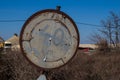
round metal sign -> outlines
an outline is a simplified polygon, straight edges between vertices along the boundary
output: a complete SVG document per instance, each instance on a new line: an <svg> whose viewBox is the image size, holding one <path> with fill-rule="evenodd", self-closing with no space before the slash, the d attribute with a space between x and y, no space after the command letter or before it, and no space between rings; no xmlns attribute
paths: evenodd
<svg viewBox="0 0 120 80"><path fill-rule="evenodd" d="M20 46L23 53L28 60L38 67L48 69L57 68L64 65L65 64L72 59L72 58L75 54L79 45L79 35L77 27L73 20L67 15L63 12L57 10L47 9L48 10L43 10L36 13L31 16L25 23L22 28L20 36Z"/></svg>

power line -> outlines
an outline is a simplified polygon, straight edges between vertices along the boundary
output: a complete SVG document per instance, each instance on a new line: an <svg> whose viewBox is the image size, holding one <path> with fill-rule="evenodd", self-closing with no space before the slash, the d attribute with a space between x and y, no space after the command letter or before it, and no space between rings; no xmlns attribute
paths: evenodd
<svg viewBox="0 0 120 80"><path fill-rule="evenodd" d="M87 23L77 22L76 23L76 24L80 24L85 25L97 27L102 27L102 26L94 24Z"/></svg>
<svg viewBox="0 0 120 80"><path fill-rule="evenodd" d="M27 20L0 20L0 22L22 22Z"/></svg>
<svg viewBox="0 0 120 80"><path fill-rule="evenodd" d="M75 22L76 24L80 24L85 25L97 27L102 27L102 26L94 24L87 23L79 22ZM9 22L23 22L27 20L0 20L0 22L6 22L4 23Z"/></svg>

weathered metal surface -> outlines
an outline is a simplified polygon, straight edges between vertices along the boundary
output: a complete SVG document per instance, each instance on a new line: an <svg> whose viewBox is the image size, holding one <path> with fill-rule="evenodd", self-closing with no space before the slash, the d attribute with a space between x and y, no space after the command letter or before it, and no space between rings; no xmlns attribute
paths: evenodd
<svg viewBox="0 0 120 80"><path fill-rule="evenodd" d="M74 56L79 45L79 35L78 30L75 24L71 18L69 16L62 12L57 10L53 10L49 9L51 10L44 10L36 13L29 18L24 25L21 32L20 37L20 46L23 52L23 53L28 60L38 67L50 69L52 68L56 68L64 65L65 64Z"/></svg>

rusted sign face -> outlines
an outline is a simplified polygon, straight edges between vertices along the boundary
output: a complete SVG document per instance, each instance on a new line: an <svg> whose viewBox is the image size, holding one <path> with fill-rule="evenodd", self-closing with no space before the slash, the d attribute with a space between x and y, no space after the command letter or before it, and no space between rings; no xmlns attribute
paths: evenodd
<svg viewBox="0 0 120 80"><path fill-rule="evenodd" d="M74 22L69 16L64 13L60 11L54 10L48 9L50 10L44 10L36 13L31 16L25 23L21 31L20 38L20 46L23 53L28 60L38 67L47 69L56 68L57 68L64 65L65 64L74 56L79 45L79 35L78 30L75 23Z"/></svg>

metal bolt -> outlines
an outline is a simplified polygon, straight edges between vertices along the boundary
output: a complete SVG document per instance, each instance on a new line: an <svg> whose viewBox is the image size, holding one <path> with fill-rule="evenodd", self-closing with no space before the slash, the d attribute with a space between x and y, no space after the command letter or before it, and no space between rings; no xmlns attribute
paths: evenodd
<svg viewBox="0 0 120 80"><path fill-rule="evenodd" d="M56 6L56 10L60 11L61 6Z"/></svg>

